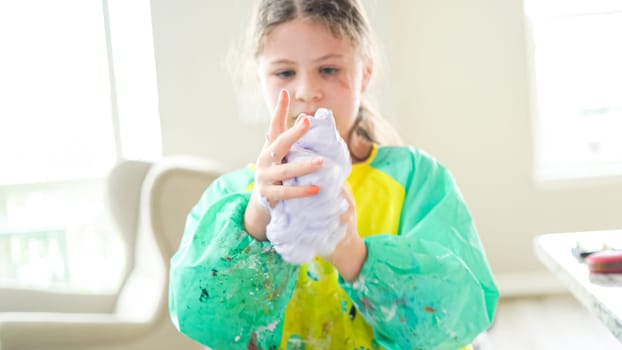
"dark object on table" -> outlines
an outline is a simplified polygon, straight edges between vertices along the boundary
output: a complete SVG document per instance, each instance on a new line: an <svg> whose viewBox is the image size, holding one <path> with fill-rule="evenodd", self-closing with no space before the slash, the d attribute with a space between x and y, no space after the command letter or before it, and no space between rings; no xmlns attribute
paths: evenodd
<svg viewBox="0 0 622 350"><path fill-rule="evenodd" d="M579 262L584 262L584 259L590 255L609 249L609 247L605 244L599 245L601 246L596 246L593 244L588 245L583 242L577 241L576 245L571 249L572 253Z"/></svg>

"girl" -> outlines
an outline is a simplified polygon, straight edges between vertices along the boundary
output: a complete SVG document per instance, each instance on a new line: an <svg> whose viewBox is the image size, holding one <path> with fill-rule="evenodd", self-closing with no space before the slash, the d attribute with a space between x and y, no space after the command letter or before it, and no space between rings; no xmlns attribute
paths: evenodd
<svg viewBox="0 0 622 350"><path fill-rule="evenodd" d="M491 325L499 295L472 220L461 195L449 172L429 155L411 147L380 145L371 114L361 101L374 71L373 47L365 13L357 0L261 0L256 13L254 56L257 64L257 76L268 105L275 106L266 143L254 166L227 174L213 183L190 213L179 249L171 261L170 282L170 311L173 322L184 335L215 349L462 349ZM324 165L322 157L294 163L283 162L292 146L309 130L311 117L320 107L332 111L338 132L349 147L352 163L348 184L339 197L349 202L349 209L340 217L347 233L329 255L301 265L286 263L267 238L266 229L271 219L270 210L281 201L317 195L322 189L315 186L282 185L285 180L314 173Z"/></svg>

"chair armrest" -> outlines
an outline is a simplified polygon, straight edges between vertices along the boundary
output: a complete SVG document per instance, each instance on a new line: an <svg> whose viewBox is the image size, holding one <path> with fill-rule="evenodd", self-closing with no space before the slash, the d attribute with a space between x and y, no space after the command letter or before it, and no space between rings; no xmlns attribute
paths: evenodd
<svg viewBox="0 0 622 350"><path fill-rule="evenodd" d="M139 337L147 333L154 324L127 319L122 319L115 315L98 314L23 313L0 313L0 342L3 350L25 350L45 348L52 348L64 346L72 348L96 344L104 344Z"/></svg>

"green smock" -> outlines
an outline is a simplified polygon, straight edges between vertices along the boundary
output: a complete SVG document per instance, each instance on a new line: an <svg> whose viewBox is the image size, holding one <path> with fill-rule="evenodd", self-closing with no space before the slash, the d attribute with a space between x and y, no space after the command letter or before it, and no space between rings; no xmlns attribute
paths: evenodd
<svg viewBox="0 0 622 350"><path fill-rule="evenodd" d="M466 346L492 323L498 298L498 291L471 216L450 173L432 157L412 147L374 146L368 161L354 165L348 181L356 203L358 230L368 249L368 257L357 280L350 284L342 279L334 267L318 257L310 263L298 266L284 262L268 242L258 242L244 231L243 218L250 197L254 173L252 166L224 175L212 184L189 214L179 249L171 260L169 305L171 318L181 333L214 349L445 349L456 350Z"/></svg>

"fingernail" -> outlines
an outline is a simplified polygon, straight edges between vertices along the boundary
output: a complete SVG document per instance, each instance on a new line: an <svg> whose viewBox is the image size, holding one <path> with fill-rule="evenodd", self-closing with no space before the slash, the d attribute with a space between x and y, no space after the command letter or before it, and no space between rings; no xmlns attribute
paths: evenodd
<svg viewBox="0 0 622 350"><path fill-rule="evenodd" d="M306 121L307 117L300 117L298 118L297 119L295 125L298 127L304 128L305 126L305 119Z"/></svg>
<svg viewBox="0 0 622 350"><path fill-rule="evenodd" d="M310 121L308 117L306 116L302 118L302 123L301 121L300 126L302 129L306 129L310 125Z"/></svg>
<svg viewBox="0 0 622 350"><path fill-rule="evenodd" d="M323 158L321 157L317 157L313 159L312 162L313 165L319 165L323 163Z"/></svg>
<svg viewBox="0 0 622 350"><path fill-rule="evenodd" d="M277 106L280 106L283 101L285 93L285 89L281 89L281 90L278 95L277 100Z"/></svg>
<svg viewBox="0 0 622 350"><path fill-rule="evenodd" d="M311 195L315 195L319 193L320 191L320 187L318 186L311 186L307 191L307 193Z"/></svg>

